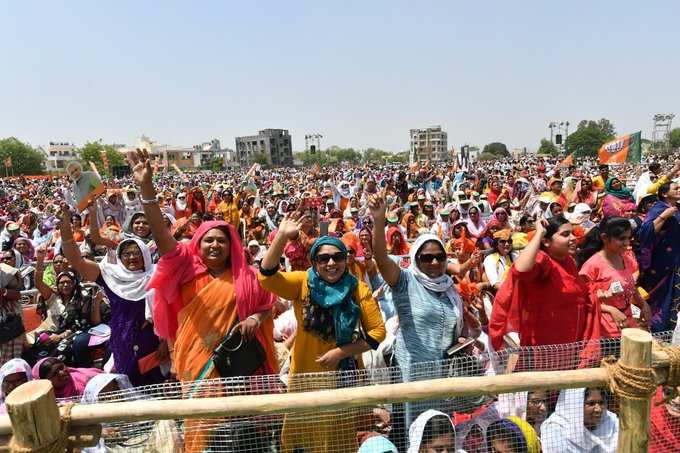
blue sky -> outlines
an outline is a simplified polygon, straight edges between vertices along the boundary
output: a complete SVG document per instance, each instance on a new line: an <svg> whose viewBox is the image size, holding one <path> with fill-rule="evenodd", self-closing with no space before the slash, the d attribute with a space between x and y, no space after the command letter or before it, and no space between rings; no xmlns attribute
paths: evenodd
<svg viewBox="0 0 680 453"><path fill-rule="evenodd" d="M551 121L609 118L621 134L641 129L649 137L654 113L680 112L680 61L678 57L680 2L420 1L376 1L130 2L54 1L2 2L0 36L0 137L14 136L38 146L52 140L82 142L93 139L132 144L142 132L162 143L191 145L214 138L233 148L235 136L252 134L267 127L291 129L294 150L304 148L304 133L323 133L322 146L378 147L396 152L408 148L408 129L440 123L449 133L449 145L503 141L510 147L537 147Z"/></svg>

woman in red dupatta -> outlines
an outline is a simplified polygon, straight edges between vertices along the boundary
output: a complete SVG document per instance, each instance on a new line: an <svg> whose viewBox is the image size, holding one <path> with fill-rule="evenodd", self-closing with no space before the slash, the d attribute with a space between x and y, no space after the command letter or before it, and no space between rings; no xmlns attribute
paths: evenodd
<svg viewBox="0 0 680 453"><path fill-rule="evenodd" d="M600 306L590 300L587 286L578 273L575 262L571 256L576 246L576 240L573 234L573 227L563 216L551 218L547 225L537 221L536 233L513 264L508 276L496 294L488 329L492 347L497 350L503 347L504 335L511 332L519 333L521 346L538 346L573 343L583 341L589 343L575 354L570 351L539 350L533 351L531 367L535 369L569 369L577 364L581 366L598 357L600 333Z"/></svg>
<svg viewBox="0 0 680 453"><path fill-rule="evenodd" d="M275 297L260 286L254 273L247 264L242 246L234 227L223 221L203 222L189 244L177 242L166 227L158 204L152 201L156 199L149 156L146 151L137 150L137 153L129 153L128 159L133 169L135 179L140 186L143 206L161 256L147 289L154 289L153 317L156 334L172 343L173 363L178 378L181 382L220 377L214 367L205 368L214 350L233 326L239 322L242 335L247 338L255 337L265 349L266 360L256 374L272 374L278 370L273 344L273 324L270 317ZM186 429L185 451L203 451L209 442L207 430ZM185 424L200 424L200 421L186 421Z"/></svg>

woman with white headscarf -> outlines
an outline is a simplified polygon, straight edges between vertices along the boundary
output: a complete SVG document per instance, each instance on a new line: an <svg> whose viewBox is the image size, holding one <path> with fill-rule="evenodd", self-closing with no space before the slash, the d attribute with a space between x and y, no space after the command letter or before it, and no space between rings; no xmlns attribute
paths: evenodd
<svg viewBox="0 0 680 453"><path fill-rule="evenodd" d="M172 453L181 451L180 442L174 420L164 420L143 424L123 424L119 427L103 425L102 435L97 446L83 449L83 453L134 452L162 452ZM95 376L86 384L81 401L82 404L91 404L103 402L122 401L130 401L142 399L142 395L134 390L127 376L120 374L100 374Z"/></svg>
<svg viewBox="0 0 680 453"><path fill-rule="evenodd" d="M603 390L595 388L575 388L561 391L554 413L540 426L543 453L616 453L617 445L619 427L617 416L607 410L607 400Z"/></svg>
<svg viewBox="0 0 680 453"><path fill-rule="evenodd" d="M409 437L410 441L407 453L426 453L444 451L455 453L466 453L462 450L455 449L456 437L456 430L450 417L444 413L434 410L428 410L418 416L418 418L410 425L409 432Z"/></svg>
<svg viewBox="0 0 680 453"><path fill-rule="evenodd" d="M115 254L115 262L111 263L106 260L99 263L82 258L73 239L69 221L70 212L65 208L62 212L64 216L60 225L63 253L76 271L87 281L95 282L105 291L111 310L111 317L109 323L111 330L110 344L117 371L127 375L135 386L161 382L164 378L160 370L160 364L168 360L167 344L158 340L151 323L153 296L146 288L155 270L149 248L138 238L126 238L118 244Z"/></svg>
<svg viewBox="0 0 680 453"><path fill-rule="evenodd" d="M30 365L22 359L18 358L14 358L3 364L0 370L0 413L6 413L5 400L8 395L16 388L22 384L32 380L32 371Z"/></svg>
<svg viewBox="0 0 680 453"><path fill-rule="evenodd" d="M464 311L462 299L456 290L452 278L446 274L447 260L444 244L435 234L424 234L419 236L410 248L410 264L408 269L401 269L397 263L388 257L385 234L373 234L374 259L385 282L390 286L395 307L399 320L399 329L395 345L395 358L401 370L404 381L416 380L410 375L416 363L440 361L445 358L447 350L473 332L464 332ZM384 198L374 195L369 202L369 208L375 222L375 232L383 232L385 227L386 204ZM436 402L405 404L406 425L410 424L417 415L427 409L436 406ZM468 322L472 322L472 317L467 315Z"/></svg>

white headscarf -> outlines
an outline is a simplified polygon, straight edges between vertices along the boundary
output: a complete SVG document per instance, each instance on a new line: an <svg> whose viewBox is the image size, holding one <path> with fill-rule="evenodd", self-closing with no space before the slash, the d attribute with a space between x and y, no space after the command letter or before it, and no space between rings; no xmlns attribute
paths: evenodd
<svg viewBox="0 0 680 453"><path fill-rule="evenodd" d="M426 289L439 293L445 292L457 312L457 323L456 327L458 334L462 330L463 320L462 316L463 312L463 305L461 297L457 292L451 277L444 272L441 276L434 278L429 277L418 268L416 258L419 251L427 242L434 241L441 247L443 253L445 249L443 242L434 234L428 233L418 236L410 249L410 264L408 269L419 283L423 285Z"/></svg>
<svg viewBox="0 0 680 453"><path fill-rule="evenodd" d="M2 386L4 382L5 377L9 375L22 372L26 374L28 381L32 380L32 371L30 366L27 362L19 358L15 358L8 361L0 367L0 404L2 404L4 409L4 401L6 396L2 390Z"/></svg>
<svg viewBox="0 0 680 453"><path fill-rule="evenodd" d="M134 389L126 375L103 373L94 376L87 384L80 402L84 404L93 404L99 402L99 395L103 389L113 381L117 381L120 390L125 390ZM106 446L103 436L98 442L97 446L83 449L83 453L105 453L109 451ZM139 395L135 393L131 399L129 394L125 396L125 400L138 399Z"/></svg>
<svg viewBox="0 0 680 453"><path fill-rule="evenodd" d="M103 279L112 292L123 299L131 301L137 301L142 299L146 299L147 304L152 303L153 297L152 292L147 291L146 287L152 277L155 267L152 261L149 249L141 240L134 238L130 238L122 241L118 246L116 250L117 263L110 263L105 260L100 263L100 271ZM128 244L131 242L135 243L139 248L142 253L144 264L144 269L137 271L131 271L126 268L120 260L120 255L124 245Z"/></svg>
<svg viewBox="0 0 680 453"><path fill-rule="evenodd" d="M93 404L99 402L99 395L105 387L115 380L117 382L118 386L121 391L133 389L129 379L126 375L118 374L100 373L102 374L95 375L87 384L83 392L81 402L85 404ZM124 399L128 400L130 399L127 395Z"/></svg>
<svg viewBox="0 0 680 453"><path fill-rule="evenodd" d="M450 417L442 412L430 409L420 414L409 428L409 445L407 453L419 453L423 439L423 434L428 421L435 416L445 416L451 424L451 427L455 438L455 427Z"/></svg>
<svg viewBox="0 0 680 453"><path fill-rule="evenodd" d="M619 430L618 419L616 415L606 410L600 423L594 430L590 431L584 426L584 408L585 388L561 390L555 411L540 427L542 448L544 453L575 453L595 451L606 453L615 453L617 449L618 432Z"/></svg>

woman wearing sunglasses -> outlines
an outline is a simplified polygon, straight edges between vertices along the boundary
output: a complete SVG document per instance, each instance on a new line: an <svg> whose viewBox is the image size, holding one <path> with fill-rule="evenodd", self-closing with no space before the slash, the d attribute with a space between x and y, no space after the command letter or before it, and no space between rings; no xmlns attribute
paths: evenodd
<svg viewBox="0 0 680 453"><path fill-rule="evenodd" d="M447 258L443 242L435 234L424 234L418 237L410 249L410 266L406 269L401 269L387 254L385 234L373 234L374 259L384 280L391 288L395 308L399 317L399 327L395 347L395 358L401 370L404 381L416 380L410 374L414 363L437 361L442 360L447 350L465 336L463 301L455 288L453 280L446 274ZM375 222L375 232L384 232L386 203L382 196L373 196L369 202L369 208ZM437 406L437 402L428 402L409 403L405 405L405 426L409 426L420 413Z"/></svg>
<svg viewBox="0 0 680 453"><path fill-rule="evenodd" d="M301 209L287 215L278 227L277 233L261 264L259 277L262 287L283 298L292 301L298 328L291 358L289 391L312 390L308 379L303 382L297 380L296 375L301 373L335 371L350 371L363 366L359 355L372 348L376 349L385 336L385 329L379 307L368 286L350 273L347 266L348 251L343 242L336 238L325 236L316 240L310 251L312 266L308 271L280 272L279 262L288 241L297 239L305 220ZM299 448L311 453L348 450L333 450L332 447L353 445L357 418L348 416L347 412L340 412L332 420L325 416L328 423L318 424L304 417L286 417L281 438L283 451L294 451ZM336 378L318 381L318 389L336 387ZM312 422L315 426L315 430L304 429Z"/></svg>
<svg viewBox="0 0 680 453"><path fill-rule="evenodd" d="M517 253L512 250L513 244L510 230L502 230L495 233L493 237L494 241L493 252L486 257L483 263L485 274L485 283L488 282L489 290L497 290L505 279L511 267L513 262L517 257Z"/></svg>

